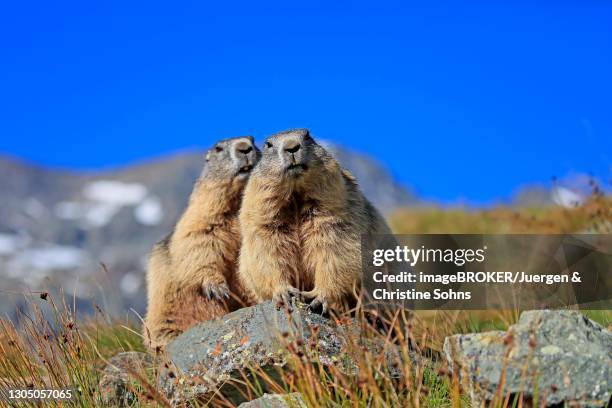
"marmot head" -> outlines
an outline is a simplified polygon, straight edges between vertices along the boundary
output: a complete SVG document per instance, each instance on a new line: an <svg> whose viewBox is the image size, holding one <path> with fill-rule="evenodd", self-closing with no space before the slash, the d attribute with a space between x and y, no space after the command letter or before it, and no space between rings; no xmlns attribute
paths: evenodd
<svg viewBox="0 0 612 408"><path fill-rule="evenodd" d="M256 147L252 136L241 136L222 140L216 143L212 148L208 150L205 157L206 163L202 174L202 178L218 182L226 181L244 183L247 179L254 166L259 160L261 156L260 150Z"/></svg>
<svg viewBox="0 0 612 408"><path fill-rule="evenodd" d="M265 142L263 149L262 159L260 163L257 167L258 174L264 174L269 177L276 177L280 181L295 181L308 179L312 177L317 177L318 173L325 167L325 163L329 163L332 159L329 153L314 140L307 129L292 129L275 134L269 137Z"/></svg>

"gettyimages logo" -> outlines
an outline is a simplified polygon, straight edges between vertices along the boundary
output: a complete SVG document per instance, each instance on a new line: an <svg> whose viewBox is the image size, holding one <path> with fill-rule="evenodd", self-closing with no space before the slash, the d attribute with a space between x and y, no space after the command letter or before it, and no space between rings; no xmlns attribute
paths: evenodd
<svg viewBox="0 0 612 408"><path fill-rule="evenodd" d="M580 305L593 309L609 309L612 302L612 239L609 234L595 235L420 235L380 236L362 241L364 301L378 303L396 303L402 306L419 309L553 308Z"/></svg>

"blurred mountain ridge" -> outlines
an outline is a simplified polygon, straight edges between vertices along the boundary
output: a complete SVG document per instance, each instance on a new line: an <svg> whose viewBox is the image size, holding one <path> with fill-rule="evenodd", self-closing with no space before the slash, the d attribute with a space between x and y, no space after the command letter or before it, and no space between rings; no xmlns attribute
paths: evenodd
<svg viewBox="0 0 612 408"><path fill-rule="evenodd" d="M0 238L0 275L5 293L16 293L26 290L38 291L60 285L66 293L75 294L87 308L88 302L84 300L104 292L108 307L117 312L130 306L142 314L145 304L144 274L147 255L153 244L170 232L185 207L195 181L201 172L204 162L204 151L188 150L154 158L129 165L97 171L80 171L50 168L6 155L0 155ZM397 183L382 164L370 157L325 141L325 146L336 156L341 164L356 176L364 193L383 213L418 203L416 196L405 187ZM12 314L17 300L12 296L0 296L0 312Z"/></svg>
<svg viewBox="0 0 612 408"><path fill-rule="evenodd" d="M102 299L105 309L111 313L118 313L131 307L140 314L144 313L146 296L145 275L147 255L154 243L170 232L184 209L194 184L204 165L204 150L187 150L119 167L95 171L79 171L51 168L0 154L0 277L3 283L0 287L0 313L14 315L15 307L23 298L19 293L62 287L65 293L75 295L81 310L91 310L91 298ZM384 215L400 208L422 206L439 206L436 202L426 201L396 181L383 165L370 156L324 141L323 145L349 170L355 175L363 192ZM592 177L574 174L549 186L542 184L524 185L498 205L517 207L544 207L552 205L570 208L582 205L593 185Z"/></svg>

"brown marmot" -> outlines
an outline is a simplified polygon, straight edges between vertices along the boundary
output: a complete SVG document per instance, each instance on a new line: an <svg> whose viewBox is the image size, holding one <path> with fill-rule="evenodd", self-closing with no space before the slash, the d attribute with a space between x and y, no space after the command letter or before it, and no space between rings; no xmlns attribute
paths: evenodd
<svg viewBox="0 0 612 408"><path fill-rule="evenodd" d="M147 345L153 349L164 346L172 339L197 322L213 319L248 304L249 300L241 286L236 274L240 243L240 236L237 218L243 190L252 169L259 159L260 153L250 136L222 140L207 152L204 169L195 186L186 209L172 233L165 239L156 244L151 254L147 273L148 307L143 330Z"/></svg>
<svg viewBox="0 0 612 408"><path fill-rule="evenodd" d="M337 161L320 145L315 142L306 129L296 129L278 133L270 137L262 148L262 158L252 172L245 190L239 217L242 237L242 244L239 261L239 276L246 288L251 291L258 302L271 298L279 305L287 302L290 295L297 295L310 302L310 308L326 314L329 309L352 303L361 283L361 235L391 234L383 218L361 192L353 176L341 168Z"/></svg>

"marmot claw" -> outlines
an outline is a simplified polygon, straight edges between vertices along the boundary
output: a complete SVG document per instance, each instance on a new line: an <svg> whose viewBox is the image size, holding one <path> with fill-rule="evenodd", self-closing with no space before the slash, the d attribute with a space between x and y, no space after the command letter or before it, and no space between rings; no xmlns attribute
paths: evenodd
<svg viewBox="0 0 612 408"><path fill-rule="evenodd" d="M202 293L210 299L213 300L221 300L219 301L225 300L230 298L230 292L228 286L224 283L220 284L210 283L206 283L202 285Z"/></svg>
<svg viewBox="0 0 612 408"><path fill-rule="evenodd" d="M327 297L323 295L318 295L313 291L308 292L301 292L300 295L308 305L308 309L314 313L320 314L324 316L329 315L329 303Z"/></svg>
<svg viewBox="0 0 612 408"><path fill-rule="evenodd" d="M291 305L291 298L294 297L300 298L301 292L297 289L293 287L289 287L280 291L273 295L273 299L272 300L278 310L285 306L288 307Z"/></svg>

